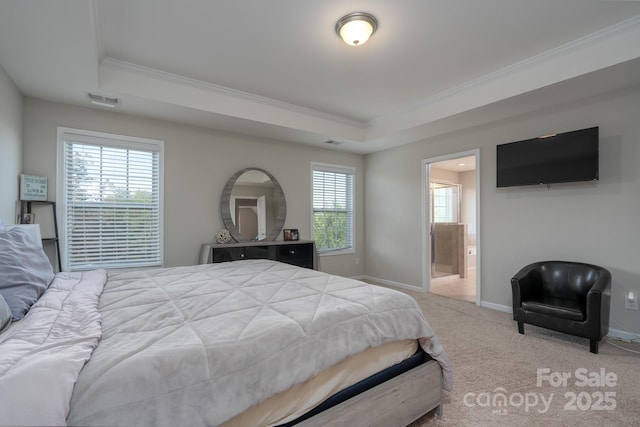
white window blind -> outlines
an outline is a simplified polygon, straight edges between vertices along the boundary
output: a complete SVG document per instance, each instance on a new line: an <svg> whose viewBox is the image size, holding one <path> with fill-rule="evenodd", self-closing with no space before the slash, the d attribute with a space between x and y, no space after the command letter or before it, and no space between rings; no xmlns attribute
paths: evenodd
<svg viewBox="0 0 640 427"><path fill-rule="evenodd" d="M312 168L312 210L313 236L318 252L349 250L353 249L353 239L354 219L353 210L354 188L354 169L313 163Z"/></svg>
<svg viewBox="0 0 640 427"><path fill-rule="evenodd" d="M62 181L63 219L62 248L63 269L69 271L100 268L150 267L162 265L162 188L162 142L133 138L106 136L91 132L86 134L76 133L62 133Z"/></svg>

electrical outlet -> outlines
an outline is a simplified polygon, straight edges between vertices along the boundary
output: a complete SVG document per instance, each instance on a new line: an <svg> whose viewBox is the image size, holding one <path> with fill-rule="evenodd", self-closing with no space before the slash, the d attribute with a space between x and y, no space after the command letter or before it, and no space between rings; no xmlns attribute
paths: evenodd
<svg viewBox="0 0 640 427"><path fill-rule="evenodd" d="M627 309L634 310L638 310L638 294L633 291L628 291L626 295L625 296L625 308Z"/></svg>
<svg viewBox="0 0 640 427"><path fill-rule="evenodd" d="M356 257L355 260L356 265L359 265L360 261L360 258L358 257Z"/></svg>

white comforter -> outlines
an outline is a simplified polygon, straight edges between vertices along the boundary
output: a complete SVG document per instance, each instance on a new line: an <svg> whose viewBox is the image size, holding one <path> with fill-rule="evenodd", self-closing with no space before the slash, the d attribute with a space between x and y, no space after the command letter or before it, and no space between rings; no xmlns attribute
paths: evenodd
<svg viewBox="0 0 640 427"><path fill-rule="evenodd" d="M40 405L52 395L67 396L73 390L68 421L70 425L218 425L254 404L309 378L346 357L368 348L399 339L418 338L425 350L443 366L445 387L450 388L451 375L447 358L414 300L402 293L319 272L265 260L227 263L111 274L99 301L99 310L102 317L102 338L73 386L73 375L81 368L68 369L64 367L63 357L82 365L97 340L95 313L85 307L94 307L96 299L73 309L91 312L82 316L93 320L64 321L74 333L65 338L71 348L56 356L55 369L40 369L32 363L26 364L20 375L26 375L33 388L43 387L20 405ZM61 399L48 413L52 417L38 424L56 424L63 420L66 407ZM84 338L84 330L91 331L90 337ZM55 341L48 335L43 341ZM18 388L20 394L31 391ZM9 387L19 387L14 380Z"/></svg>
<svg viewBox="0 0 640 427"><path fill-rule="evenodd" d="M89 358L101 335L100 316L97 309L99 296L106 281L106 273L102 270L81 273L64 273L58 274L43 296L34 304L28 313L0 344L0 425L65 425L72 391L80 370Z"/></svg>

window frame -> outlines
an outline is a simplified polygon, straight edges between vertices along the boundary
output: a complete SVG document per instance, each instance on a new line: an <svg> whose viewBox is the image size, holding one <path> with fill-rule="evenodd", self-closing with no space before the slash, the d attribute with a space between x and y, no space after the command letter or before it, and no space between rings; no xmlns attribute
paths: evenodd
<svg viewBox="0 0 640 427"><path fill-rule="evenodd" d="M337 255L352 254L356 253L356 177L356 167L316 162L311 162L311 171L310 175L311 179L310 188L311 188L310 195L310 203L311 211L310 216L311 220L310 224L311 236L315 241L314 230L314 171L319 170L326 172L342 173L351 175L351 246L343 249L327 250L322 250L316 249L318 256L332 256Z"/></svg>
<svg viewBox="0 0 640 427"><path fill-rule="evenodd" d="M452 182L440 180L432 180L431 187L432 194L431 197L431 206L432 212L431 216L434 223L449 224L461 224L461 211L462 187L460 184ZM437 190L441 190L444 189L448 190L446 196L445 194L446 201L444 205L436 203L437 197L443 197L436 194ZM439 220L441 216L436 214L437 208L444 208L446 212L445 221ZM456 190L454 196L454 186ZM442 187L437 187L438 184Z"/></svg>
<svg viewBox="0 0 640 427"><path fill-rule="evenodd" d="M104 268L110 270L135 270L164 267L164 141L153 139L64 127L57 127L57 136L56 195L59 232L60 255L63 271L83 271L93 268ZM144 265L100 266L74 269L70 270L68 255L68 243L66 238L67 214L66 174L65 155L65 138L67 134L77 135L80 143L84 143L107 147L158 152L158 228L159 262L151 263Z"/></svg>

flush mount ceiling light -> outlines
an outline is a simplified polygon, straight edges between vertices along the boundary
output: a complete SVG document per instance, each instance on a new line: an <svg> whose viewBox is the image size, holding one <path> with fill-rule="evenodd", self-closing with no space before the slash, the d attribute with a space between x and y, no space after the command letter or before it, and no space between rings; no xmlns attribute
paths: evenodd
<svg viewBox="0 0 640 427"><path fill-rule="evenodd" d="M378 25L376 18L371 14L363 12L355 12L344 16L337 21L335 28L336 32L348 45L355 46L359 46L365 43L376 30Z"/></svg>

